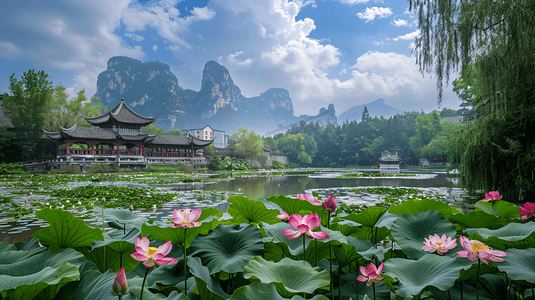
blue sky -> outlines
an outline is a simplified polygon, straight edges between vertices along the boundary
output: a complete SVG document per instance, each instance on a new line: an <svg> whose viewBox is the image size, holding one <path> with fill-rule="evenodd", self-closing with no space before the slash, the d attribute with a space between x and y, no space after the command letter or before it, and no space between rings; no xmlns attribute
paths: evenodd
<svg viewBox="0 0 535 300"><path fill-rule="evenodd" d="M408 2L400 0L199 0L155 0L147 1L125 0L98 0L86 1L72 0L40 1L21 0L0 2L0 10L5 18L0 24L0 92L8 92L9 76L14 73L18 78L30 68L47 72L54 85L62 83L72 94L84 88L90 97L96 92L96 80L99 73L105 70L108 59L117 55L129 56L143 61L159 61L169 64L181 87L200 90L203 66L208 60L215 60L228 68L234 81L241 89L244 96L253 97L272 87L287 89L293 101L295 114L315 114L322 108L333 102L338 115L353 106L384 98L387 104L404 111L421 110L428 112L437 108L435 74L419 74L413 48L414 38L418 35L416 14L408 12ZM445 88L443 106L458 109L460 101L451 90L451 85Z"/></svg>

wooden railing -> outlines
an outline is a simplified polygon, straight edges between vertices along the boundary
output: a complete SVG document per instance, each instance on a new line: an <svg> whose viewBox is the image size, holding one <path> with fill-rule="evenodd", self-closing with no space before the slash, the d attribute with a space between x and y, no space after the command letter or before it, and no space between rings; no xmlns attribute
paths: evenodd
<svg viewBox="0 0 535 300"><path fill-rule="evenodd" d="M117 150L111 150L93 149L95 150L85 149L82 150L78 149L69 149L69 151L65 150L59 150L58 156L59 155L117 155ZM141 155L140 151L136 150L120 150L120 155Z"/></svg>

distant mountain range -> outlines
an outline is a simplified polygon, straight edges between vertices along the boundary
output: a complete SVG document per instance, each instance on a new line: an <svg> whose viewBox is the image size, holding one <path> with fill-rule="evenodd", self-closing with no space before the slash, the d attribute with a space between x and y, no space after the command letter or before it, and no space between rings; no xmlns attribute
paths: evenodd
<svg viewBox="0 0 535 300"><path fill-rule="evenodd" d="M351 122L352 120L361 121L363 111L365 106L368 111L370 117L380 117L381 115L386 118L391 117L399 113L400 114L404 112L385 104L384 99L380 98L372 102L366 104L353 106L353 107L338 116L338 120L341 124L346 121Z"/></svg>
<svg viewBox="0 0 535 300"><path fill-rule="evenodd" d="M258 96L249 98L243 96L239 87L235 85L227 69L215 61L207 62L203 71L202 85L199 91L181 88L176 77L170 70L169 65L159 62L144 62L123 56L117 56L109 59L106 70L98 75L96 95L105 106L114 107L123 97L126 103L137 113L144 116L159 116L153 124L166 130L173 129L188 129L201 128L209 124L213 129L223 130L228 134L232 134L241 126L262 134L277 129L281 129L301 120L309 122L319 122L325 125L327 122L336 123L335 109L332 104L326 109L321 107L318 118L309 115L294 116L293 104L288 91L281 88L270 88ZM382 114L386 117L401 111L384 104L384 100L379 99L366 105L371 116ZM360 120L364 105L358 105L340 115L339 120Z"/></svg>

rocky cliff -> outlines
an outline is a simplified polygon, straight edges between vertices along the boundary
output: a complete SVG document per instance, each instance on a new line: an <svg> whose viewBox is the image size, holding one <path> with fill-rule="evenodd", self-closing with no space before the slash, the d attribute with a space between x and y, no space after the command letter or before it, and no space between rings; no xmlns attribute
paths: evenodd
<svg viewBox="0 0 535 300"><path fill-rule="evenodd" d="M181 88L175 76L169 69L168 65L157 62L144 62L126 57L112 57L108 62L108 69L99 75L97 83L97 95L103 104L112 107L119 103L121 98L138 113L145 116L153 116L158 115L158 119L153 124L166 130L199 128L208 125L215 129L223 130L230 134L242 126L262 133L278 126L295 122L298 118L293 115L293 105L287 89L272 88L256 97L247 98L242 95L239 87L235 85L228 71L225 67L214 61L207 62L203 71L202 85L199 92Z"/></svg>

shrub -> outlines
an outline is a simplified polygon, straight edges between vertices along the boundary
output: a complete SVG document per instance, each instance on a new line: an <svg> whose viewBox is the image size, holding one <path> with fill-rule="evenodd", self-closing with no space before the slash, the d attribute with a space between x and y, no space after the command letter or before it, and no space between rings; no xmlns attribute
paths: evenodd
<svg viewBox="0 0 535 300"><path fill-rule="evenodd" d="M67 167L56 169L52 169L48 172L51 174L71 174L80 173L80 168L77 166L71 165L65 166Z"/></svg>
<svg viewBox="0 0 535 300"><path fill-rule="evenodd" d="M92 165L87 168L87 172L90 173L111 173L118 172L119 168L119 166L118 165L114 165L110 166L105 164L106 163L99 163Z"/></svg>

